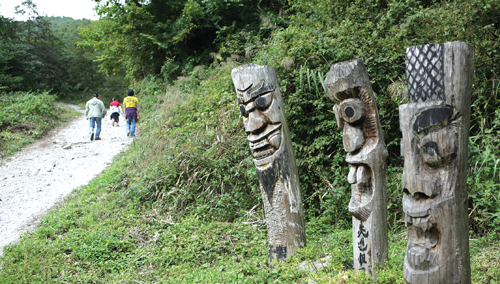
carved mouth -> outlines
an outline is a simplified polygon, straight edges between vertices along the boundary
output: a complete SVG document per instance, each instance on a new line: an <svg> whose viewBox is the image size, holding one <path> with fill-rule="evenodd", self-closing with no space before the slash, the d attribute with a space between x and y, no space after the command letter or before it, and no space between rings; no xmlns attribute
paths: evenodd
<svg viewBox="0 0 500 284"><path fill-rule="evenodd" d="M406 259L413 269L418 270L428 270L434 267L434 259L437 253L436 248L440 239L440 233L436 226L431 221L431 209L425 210L414 210L410 212L405 211L405 222L408 229L408 247L406 257Z"/></svg>
<svg viewBox="0 0 500 284"><path fill-rule="evenodd" d="M273 132L281 127L281 123L277 123L279 124L272 124L267 126L262 132L258 133L249 133L247 139L251 144L253 143L255 144L264 139L268 137Z"/></svg>
<svg viewBox="0 0 500 284"><path fill-rule="evenodd" d="M410 218L424 218L429 216L431 212L431 209L429 208L423 209L419 208L415 210L407 209L405 211L406 216ZM405 198L404 196L403 198Z"/></svg>
<svg viewBox="0 0 500 284"><path fill-rule="evenodd" d="M371 213L372 209L372 204L373 194L371 184L371 169L367 165L359 164L361 165L349 164L350 172L349 170L348 181L351 185L351 197L350 202L348 208L351 214L359 220L366 221Z"/></svg>
<svg viewBox="0 0 500 284"><path fill-rule="evenodd" d="M431 206L432 206L434 199L429 198L428 196L421 192L417 192L412 196L408 189L404 188L403 191L404 192L403 199L403 210L405 214L405 222L407 227L410 225L416 226L426 230L430 224L429 220L432 210Z"/></svg>
<svg viewBox="0 0 500 284"><path fill-rule="evenodd" d="M408 247L406 255L406 259L413 269L418 270L428 270L435 266L434 260L440 250L435 249L439 242L439 231L434 227L429 230L424 231L419 228L414 228L416 235L420 235L418 239L412 238L414 240L409 239Z"/></svg>
<svg viewBox="0 0 500 284"><path fill-rule="evenodd" d="M281 133L280 129L281 124L276 127L272 127L271 131L265 131L264 135L260 135L257 137L250 137L254 134L249 135L248 141L250 141L249 145L250 145L251 152L255 160L260 160L272 156L275 152L279 150L281 143ZM250 138L259 138L254 140L256 142L251 142Z"/></svg>

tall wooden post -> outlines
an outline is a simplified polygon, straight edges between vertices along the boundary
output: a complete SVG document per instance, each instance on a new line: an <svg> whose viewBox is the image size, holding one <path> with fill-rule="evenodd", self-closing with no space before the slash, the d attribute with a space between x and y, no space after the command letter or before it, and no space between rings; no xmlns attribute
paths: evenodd
<svg viewBox="0 0 500 284"><path fill-rule="evenodd" d="M347 178L352 190L349 209L352 215L353 231L354 269L370 273L375 280L373 265L383 266L388 256L386 172L386 159L388 154L385 146L375 99L362 58L349 61L333 64L325 80L325 84L329 97L336 103L333 109L336 117L338 127L343 131L343 142L344 148L347 153L346 159L350 170Z"/></svg>
<svg viewBox="0 0 500 284"><path fill-rule="evenodd" d="M236 91L244 126L247 136L259 179L268 230L269 256L271 264L277 260L285 260L294 254L297 249L306 245L305 230L297 169L289 129L287 124L280 90L275 69L269 66L262 66L254 64L247 64L234 69L231 74Z"/></svg>
<svg viewBox="0 0 500 284"><path fill-rule="evenodd" d="M408 241L404 263L404 279L409 283L471 283L471 272L470 267L466 177L468 138L470 120L471 88L474 64L474 48L464 42L449 42L442 44L437 44L409 47L406 52L406 75L410 103L400 106L400 128L403 134L401 153L404 158L404 169L402 179L403 194L403 207L408 234Z"/></svg>

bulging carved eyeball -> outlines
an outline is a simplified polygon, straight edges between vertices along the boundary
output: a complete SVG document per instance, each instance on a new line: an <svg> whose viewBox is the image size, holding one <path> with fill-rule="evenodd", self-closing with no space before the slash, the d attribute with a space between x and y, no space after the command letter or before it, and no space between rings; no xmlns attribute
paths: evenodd
<svg viewBox="0 0 500 284"><path fill-rule="evenodd" d="M268 93L264 95L262 95L255 100L256 107L260 110L265 110L272 102L273 98L272 93Z"/></svg>
<svg viewBox="0 0 500 284"><path fill-rule="evenodd" d="M355 98L350 98L352 99L347 99L341 102L340 109L343 120L349 123L354 124L361 121L365 116L365 107L363 102L359 99Z"/></svg>

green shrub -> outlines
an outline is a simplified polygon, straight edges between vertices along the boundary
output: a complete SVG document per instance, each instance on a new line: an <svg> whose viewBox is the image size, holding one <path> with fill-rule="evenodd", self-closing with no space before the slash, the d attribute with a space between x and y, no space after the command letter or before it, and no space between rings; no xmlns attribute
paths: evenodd
<svg viewBox="0 0 500 284"><path fill-rule="evenodd" d="M122 186L127 189L128 196L139 199L146 204L166 207L176 217L186 214L200 216L208 220L217 220L232 221L243 216L258 203L261 197L256 174L242 127L230 77L230 71L234 63L229 63L226 67L209 71L198 70L202 78L207 71L211 79L202 81L197 77L180 78L175 86L165 90L160 81L151 76L135 87L141 102L141 128L142 134L141 143L136 143L132 146L129 164L131 169L122 175Z"/></svg>
<svg viewBox="0 0 500 284"><path fill-rule="evenodd" d="M312 1L295 1L290 11L290 23L288 28L276 30L269 41L254 58L255 63L271 65L277 68L299 168L303 197L306 201L306 216L323 216L323 220L334 223L338 220L348 220L349 215L346 211L338 212L339 208L344 208L350 196L345 177L348 171L341 141L341 132L337 129L332 109L333 103L327 98L322 83L325 75L333 63L363 57L376 99L389 156L388 188L390 199L388 204L390 225L401 226L402 206L400 196L400 181L395 170L403 165L400 155L400 139L398 105L405 101L405 55L406 48L411 46L460 40L471 44L475 49L475 61L474 92L471 122L471 154L469 162L471 168L477 167L476 172L469 177L470 208L472 215L471 228L481 234L485 232L485 228L497 228L499 203L498 188L498 174L500 150L498 146L498 125L495 121L498 117L498 79L500 60L496 55L500 49L499 17L500 10L493 0L484 0L443 2L439 1L329 1L316 0ZM334 185L340 197L336 201L324 193ZM326 204L323 198L330 198Z"/></svg>
<svg viewBox="0 0 500 284"><path fill-rule="evenodd" d="M57 96L52 95L47 92L39 93L27 92L29 93L17 92L14 93L0 94L0 103L2 107L0 109L0 157L12 154L23 146L32 142L59 123L74 117L75 112L53 104Z"/></svg>

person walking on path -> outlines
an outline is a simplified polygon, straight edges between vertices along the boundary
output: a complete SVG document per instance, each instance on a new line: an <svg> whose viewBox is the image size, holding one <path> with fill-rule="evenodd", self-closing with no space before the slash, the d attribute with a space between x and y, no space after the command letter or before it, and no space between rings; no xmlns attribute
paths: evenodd
<svg viewBox="0 0 500 284"><path fill-rule="evenodd" d="M99 94L94 92L93 98L86 103L86 108L85 113L86 117L90 122L90 140L93 141L94 139L94 129L95 125L97 126L95 133L95 140L101 140L100 134L101 130L101 119L105 116L107 112L103 102L99 98Z"/></svg>
<svg viewBox="0 0 500 284"><path fill-rule="evenodd" d="M124 99L123 103L125 110L126 122L126 126L127 136L134 137L135 137L135 129L137 120L140 118L139 109L139 103L138 99L134 96L134 91L131 89L129 89L127 94L128 96Z"/></svg>
<svg viewBox="0 0 500 284"><path fill-rule="evenodd" d="M116 126L119 127L119 117L121 113L123 116L123 112L121 106L116 97L113 97L113 101L110 104L111 120L113 120L112 126L113 125L114 127L116 122Z"/></svg>

